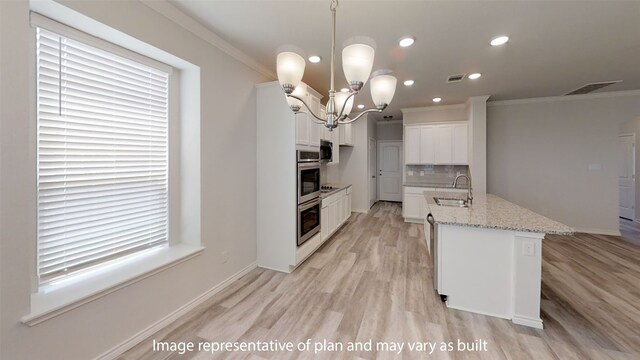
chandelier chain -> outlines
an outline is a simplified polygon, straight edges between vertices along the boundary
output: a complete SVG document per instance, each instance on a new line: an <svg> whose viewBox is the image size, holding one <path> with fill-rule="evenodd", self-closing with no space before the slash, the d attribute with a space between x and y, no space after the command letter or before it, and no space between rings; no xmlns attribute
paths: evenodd
<svg viewBox="0 0 640 360"><path fill-rule="evenodd" d="M338 0L332 0L330 5L330 9L331 11L335 11L338 5Z"/></svg>

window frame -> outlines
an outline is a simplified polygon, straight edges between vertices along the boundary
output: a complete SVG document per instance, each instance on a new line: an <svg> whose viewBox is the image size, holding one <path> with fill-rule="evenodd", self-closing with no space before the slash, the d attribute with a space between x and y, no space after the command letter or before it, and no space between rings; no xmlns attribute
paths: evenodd
<svg viewBox="0 0 640 360"><path fill-rule="evenodd" d="M175 115L172 108L172 94L171 87L176 85L176 80L171 67L147 58L142 58L137 54L125 49L114 49L112 45L106 42L90 38L70 29L64 29L62 25L58 25L58 31L40 26L36 26L36 38L38 29L42 29L50 34L45 36L53 35L69 39L86 46L95 48L115 56L120 57L165 73L167 77L167 113L166 124L167 128L166 143L166 197L167 201L166 208L166 240L162 246L171 246L171 218L175 216L171 210L171 195L174 189L171 188L171 181L170 174L175 171L169 157L171 142L171 131L170 124L176 122ZM109 270L113 266L117 266L117 262L127 261L138 256L142 256L145 252L157 250L158 246L153 248L143 249L99 262L93 265L89 265L66 275L57 276L50 279L44 279L37 273L38 288L48 288L67 281L74 281L74 277L84 277L85 273ZM37 198L40 200L40 187L39 182L41 167L39 149L40 128L38 111L36 111L36 146L37 178L36 182L38 194ZM39 229L37 235L36 254L37 272L41 271L39 256L41 255ZM37 203L37 224L40 225L40 207ZM41 94L36 90L36 108ZM179 181L179 176L174 176L175 181ZM38 64L37 49L36 50L36 64ZM36 81L39 81L37 70L36 72ZM173 140L177 140L174 135ZM174 160L179 162L179 158ZM62 76L62 70L59 75Z"/></svg>
<svg viewBox="0 0 640 360"><path fill-rule="evenodd" d="M201 244L200 174L200 67L85 16L81 16L60 4L40 7L39 3L31 3L31 49L30 56L32 96L30 100L32 134L29 141L33 150L32 157L36 176L38 167L37 148L36 26L128 58L128 54L136 61L151 62L172 68L169 78L169 91L168 180L169 202L168 247L109 267L109 271L81 274L58 284L39 287L37 252L37 178L34 179L33 205L35 234L30 246L31 290L30 312L22 318L22 322L29 326L35 325L144 279L200 255L205 249Z"/></svg>

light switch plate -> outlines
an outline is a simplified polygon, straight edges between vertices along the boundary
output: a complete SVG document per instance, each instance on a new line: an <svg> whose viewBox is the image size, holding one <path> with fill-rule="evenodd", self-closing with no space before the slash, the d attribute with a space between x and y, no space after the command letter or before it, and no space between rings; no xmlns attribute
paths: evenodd
<svg viewBox="0 0 640 360"><path fill-rule="evenodd" d="M413 171L408 171L407 174L409 176L413 176L414 175Z"/></svg>
<svg viewBox="0 0 640 360"><path fill-rule="evenodd" d="M420 171L420 176L424 176L425 172L424 171Z"/></svg>

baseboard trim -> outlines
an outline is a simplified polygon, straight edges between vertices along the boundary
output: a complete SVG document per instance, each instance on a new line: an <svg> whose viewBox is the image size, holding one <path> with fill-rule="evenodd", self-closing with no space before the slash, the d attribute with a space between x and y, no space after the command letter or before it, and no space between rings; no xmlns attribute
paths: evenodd
<svg viewBox="0 0 640 360"><path fill-rule="evenodd" d="M601 235L616 236L621 236L621 234L619 230L598 229L596 228L574 228L575 232Z"/></svg>
<svg viewBox="0 0 640 360"><path fill-rule="evenodd" d="M197 297L174 311L155 323L146 328L137 334L118 345L95 358L95 360L113 360L120 356L125 352L160 330L206 301L221 291L232 283L248 273L257 267L257 263L253 262L238 272Z"/></svg>
<svg viewBox="0 0 640 360"><path fill-rule="evenodd" d="M539 318L535 318L524 316L514 315L511 321L515 324L531 327L539 329L543 329L543 321Z"/></svg>

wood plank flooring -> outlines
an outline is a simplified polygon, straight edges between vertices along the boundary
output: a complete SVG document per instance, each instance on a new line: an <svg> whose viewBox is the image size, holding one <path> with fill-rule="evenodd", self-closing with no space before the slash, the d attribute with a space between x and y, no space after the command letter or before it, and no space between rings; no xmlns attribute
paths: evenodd
<svg viewBox="0 0 640 360"><path fill-rule="evenodd" d="M431 261L424 242L422 225L403 223L400 204L383 202L375 205L369 214L353 214L345 226L315 254L290 275L257 268L178 321L144 341L121 356L119 360L194 359L293 359L297 358L344 359L605 359L640 359L640 248L616 237L581 234L573 236L548 236L543 242L542 314L545 330L538 330L513 324L509 321L446 308L433 289ZM432 354L404 350L400 355L383 351L325 352L319 354L295 352L222 353L192 352L181 355L169 352L152 352L153 339L157 341L189 341L193 342L250 341L331 341L346 344L351 341L444 342L461 340L470 343L477 339L487 340L487 352L436 352Z"/></svg>

